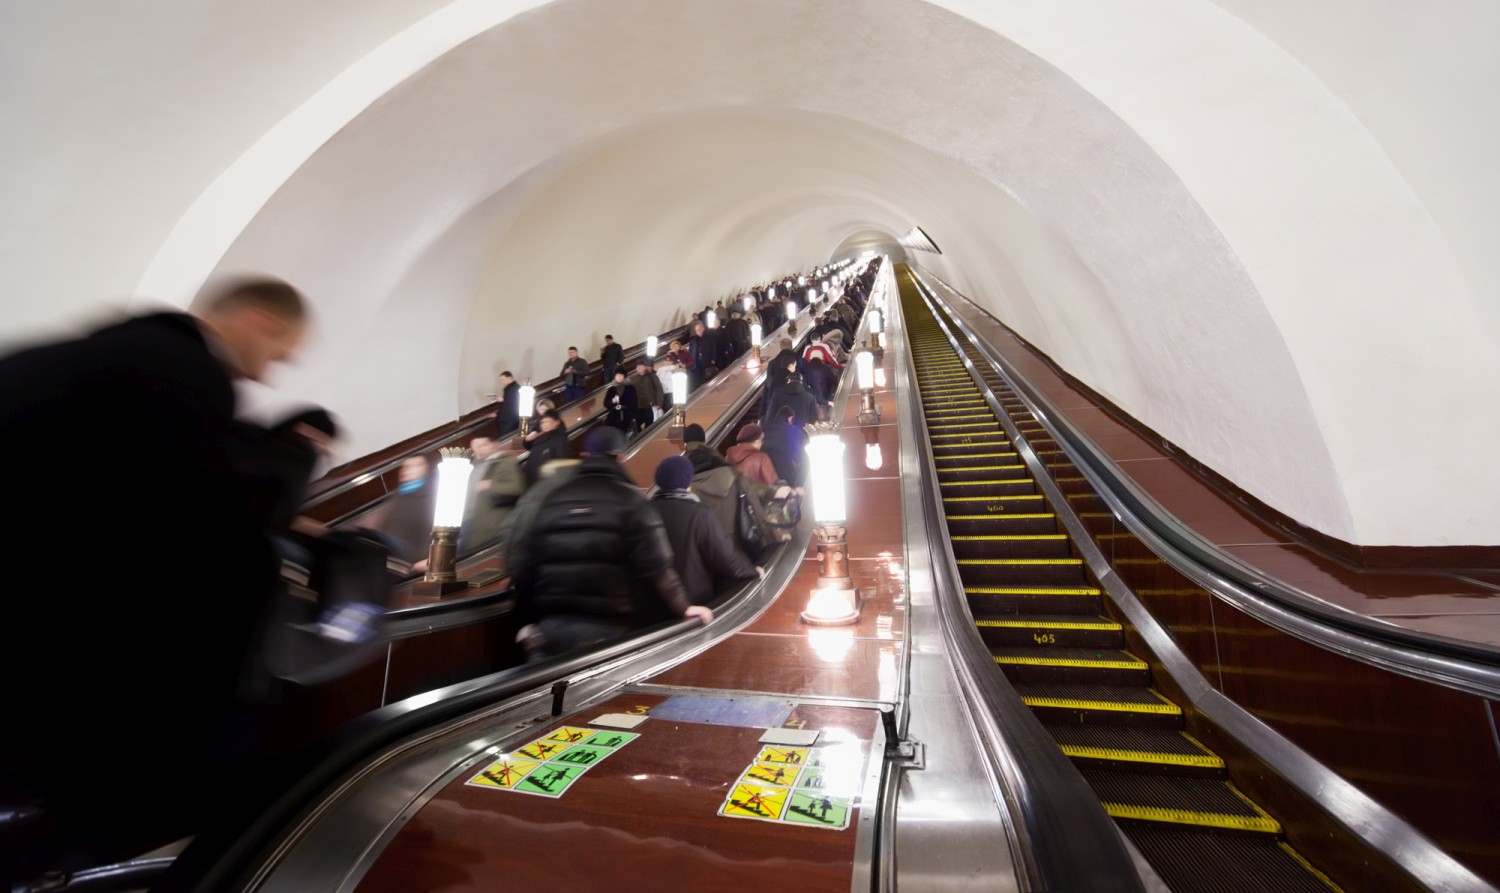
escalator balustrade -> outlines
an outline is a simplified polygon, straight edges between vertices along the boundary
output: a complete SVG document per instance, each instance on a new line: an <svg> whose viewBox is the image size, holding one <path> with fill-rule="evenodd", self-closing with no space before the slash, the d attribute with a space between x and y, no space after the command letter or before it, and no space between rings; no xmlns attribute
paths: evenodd
<svg viewBox="0 0 1500 893"><path fill-rule="evenodd" d="M900 291L952 549L971 613L997 665L1097 793L1103 806L1175 893L1238 893L1249 890L1325 893L1339 889L1286 843L1279 823L1243 795L1228 778L1223 761L1183 730L1183 710L1153 687L1149 664L1128 651L1122 626L1108 615L1103 596L956 350L906 273ZM999 403L1044 464L1061 459L1061 450L979 353L950 322L949 328Z"/></svg>

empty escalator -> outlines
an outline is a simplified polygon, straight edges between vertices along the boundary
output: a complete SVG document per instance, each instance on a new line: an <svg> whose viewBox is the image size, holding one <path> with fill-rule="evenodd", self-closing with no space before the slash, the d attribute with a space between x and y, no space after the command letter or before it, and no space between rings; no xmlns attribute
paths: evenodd
<svg viewBox="0 0 1500 893"><path fill-rule="evenodd" d="M996 663L1098 795L1102 804L1174 893L1237 893L1254 890L1324 893L1339 889L1285 842L1279 824L1230 783L1223 761L1184 731L1182 709L1152 687L1150 665L1127 650L1122 625L1109 616L1104 597L985 398L987 388L1043 463L1060 454L1041 426L954 325L945 331L918 293L908 272L901 275L901 297L951 544L971 613ZM986 389L977 385L947 332L978 369Z"/></svg>

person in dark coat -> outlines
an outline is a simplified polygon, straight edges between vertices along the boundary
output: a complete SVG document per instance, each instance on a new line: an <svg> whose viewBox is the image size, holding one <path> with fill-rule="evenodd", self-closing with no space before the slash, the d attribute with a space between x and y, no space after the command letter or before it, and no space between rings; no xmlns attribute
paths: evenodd
<svg viewBox="0 0 1500 893"><path fill-rule="evenodd" d="M398 490L377 511L371 525L394 540L392 554L408 564L414 564L428 557L437 496L437 486L431 461L425 455L413 455L404 460L398 472Z"/></svg>
<svg viewBox="0 0 1500 893"><path fill-rule="evenodd" d="M598 427L586 434L582 461L530 490L517 507L508 547L506 566L511 570L528 656L535 659L554 656L675 617L698 618L710 623L713 615L709 608L691 604L673 565L672 550L659 515L618 463L625 446L625 436L614 428Z"/></svg>
<svg viewBox="0 0 1500 893"><path fill-rule="evenodd" d="M499 435L502 439L518 428L520 423L519 405L520 401L519 395L520 387L511 372L507 370L500 373L500 391L495 395L499 404L496 414L496 426Z"/></svg>
<svg viewBox="0 0 1500 893"><path fill-rule="evenodd" d="M589 363L579 355L578 349L574 346L570 346L567 350L567 358L560 373L564 403L571 403L583 397L589 374Z"/></svg>
<svg viewBox="0 0 1500 893"><path fill-rule="evenodd" d="M777 413L769 417L763 428L762 450L770 457L780 478L794 486L799 486L803 483L804 454L807 438L805 430L796 424L794 411L790 407L782 406Z"/></svg>
<svg viewBox="0 0 1500 893"><path fill-rule="evenodd" d="M43 574L86 565L104 572L111 584L74 586L11 599L0 636L0 784L8 803L44 801L49 825L58 834L15 856L54 859L45 869L72 869L127 858L185 836L264 790L247 764L260 748L260 727L247 723L240 682L255 660L254 643L276 582L279 565L259 509L237 473L233 452L236 379L264 380L272 364L291 358L304 338L308 316L301 294L279 279L252 279L209 285L194 302L191 313L165 312L128 319L78 339L29 348L0 360L0 452L11 472L4 500L9 515L42 534L27 539L25 566ZM111 431L107 468L85 464L65 473L40 473L38 461L60 439L88 431ZM108 511L114 520L81 550L77 536L85 508ZM242 777L254 790L202 782L214 778ZM103 758L111 766L106 795L94 770Z"/></svg>
<svg viewBox="0 0 1500 893"><path fill-rule="evenodd" d="M628 382L625 370L619 369L614 372L611 385L607 388L604 401L606 409L606 424L619 430L628 433L637 420L638 398L636 388Z"/></svg>
<svg viewBox="0 0 1500 893"><path fill-rule="evenodd" d="M635 373L627 379L635 389L637 401L637 427L643 429L654 422L658 412L665 407L665 393L660 378L648 360L642 358L637 360Z"/></svg>
<svg viewBox="0 0 1500 893"><path fill-rule="evenodd" d="M693 604L710 604L736 584L756 578L763 572L745 559L711 513L690 490L694 474L692 463L682 456L671 456L662 460L655 471L655 482L660 490L651 501L661 518L674 553L674 566Z"/></svg>
<svg viewBox="0 0 1500 893"><path fill-rule="evenodd" d="M692 358L692 362L689 366L693 389L712 379L719 368L721 349L718 329L709 330L703 322L699 321L693 324L692 329L693 334L685 349Z"/></svg>
<svg viewBox="0 0 1500 893"><path fill-rule="evenodd" d="M601 352L601 362L604 381L611 383L614 379L616 370L624 363L624 354L623 347L615 342L612 335L606 334L605 339L605 345Z"/></svg>
<svg viewBox="0 0 1500 893"><path fill-rule="evenodd" d="M554 460L571 458L572 452L567 433L567 428L560 415L555 409L548 409L541 418L538 436L530 442L528 455L525 460L524 466L528 484L534 484L540 477L541 468L547 463Z"/></svg>
<svg viewBox="0 0 1500 893"><path fill-rule="evenodd" d="M824 364L821 358L815 356L807 362L806 383L809 391L817 397L820 403L826 404L830 402L837 388L839 377L837 371Z"/></svg>
<svg viewBox="0 0 1500 893"><path fill-rule="evenodd" d="M798 425L803 425L819 420L818 405L825 402L804 383L801 374L789 370L787 376L772 389L769 404L769 414L774 417L781 407L788 407L792 409Z"/></svg>

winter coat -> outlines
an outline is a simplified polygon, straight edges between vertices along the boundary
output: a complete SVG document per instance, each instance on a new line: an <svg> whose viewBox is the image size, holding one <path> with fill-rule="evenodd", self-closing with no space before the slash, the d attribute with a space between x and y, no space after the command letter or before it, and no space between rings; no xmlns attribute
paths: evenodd
<svg viewBox="0 0 1500 893"><path fill-rule="evenodd" d="M738 553L748 561L750 557L741 539L737 521L739 493L745 492L759 524L768 528L762 495L763 489L745 478L715 450L705 444L695 443L687 446L683 454L694 467L692 491L718 522L721 528L733 542Z"/></svg>
<svg viewBox="0 0 1500 893"><path fill-rule="evenodd" d="M703 505L695 494L681 490L666 490L658 493L651 502L660 515L674 554L674 566L691 601L700 605L709 603L735 583L755 579L758 575L753 565L737 550L733 541L721 528L711 511Z"/></svg>
<svg viewBox="0 0 1500 893"><path fill-rule="evenodd" d="M527 482L524 470L516 458L506 455L479 461L474 464L470 477L470 490L458 546L459 554L468 554L500 538L505 534L515 506L526 490ZM486 482L489 486L480 488Z"/></svg>
<svg viewBox="0 0 1500 893"><path fill-rule="evenodd" d="M633 373L627 378L628 383L634 387L636 392L636 400L638 408L660 408L664 402L664 392L659 375L653 372L649 372L644 375Z"/></svg>
<svg viewBox="0 0 1500 893"><path fill-rule="evenodd" d="M638 397L635 387L627 382L623 384L611 384L605 394L606 424L624 431L628 430L636 416Z"/></svg>
<svg viewBox="0 0 1500 893"><path fill-rule="evenodd" d="M529 453L525 460L524 468L528 482L534 483L539 479L541 467L551 460L571 458L572 452L567 433L566 425L562 425L550 432L541 434L529 445Z"/></svg>
<svg viewBox="0 0 1500 893"><path fill-rule="evenodd" d="M740 443L726 450L725 459L750 480L767 485L776 485L779 477L773 461L764 451L756 447L751 443Z"/></svg>
<svg viewBox="0 0 1500 893"><path fill-rule="evenodd" d="M791 424L785 424L778 420L772 420L763 425L764 435L762 449L771 459L780 478L794 486L801 485L804 459L804 450L807 438L805 431L801 427Z"/></svg>
<svg viewBox="0 0 1500 893"><path fill-rule="evenodd" d="M819 420L818 407L820 400L803 382L800 376L793 375L782 382L772 390L767 412L764 417L775 420L779 407L788 406L793 410L795 423L800 426Z"/></svg>

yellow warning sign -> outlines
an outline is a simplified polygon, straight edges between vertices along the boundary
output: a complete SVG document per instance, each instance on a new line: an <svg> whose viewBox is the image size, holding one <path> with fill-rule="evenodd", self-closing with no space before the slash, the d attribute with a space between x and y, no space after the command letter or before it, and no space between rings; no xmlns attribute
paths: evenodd
<svg viewBox="0 0 1500 893"><path fill-rule="evenodd" d="M720 811L720 815L768 820L778 820L784 811L789 789L779 787L737 783L734 787Z"/></svg>
<svg viewBox="0 0 1500 893"><path fill-rule="evenodd" d="M577 744L597 732L591 729L568 727L562 727L545 736L542 740L552 742L562 742L568 744Z"/></svg>
<svg viewBox="0 0 1500 893"><path fill-rule="evenodd" d="M741 782L767 784L790 787L794 784L802 768L797 766L784 763L756 762L742 775Z"/></svg>
<svg viewBox="0 0 1500 893"><path fill-rule="evenodd" d="M756 758L757 763L766 762L790 764L800 766L805 764L808 758L809 748L797 747L790 748L766 746Z"/></svg>
<svg viewBox="0 0 1500 893"><path fill-rule="evenodd" d="M553 759L571 746L560 741L551 741L543 739L531 743L516 751L514 755L533 760L542 761Z"/></svg>
<svg viewBox="0 0 1500 893"><path fill-rule="evenodd" d="M506 756L487 766L466 783L471 785L507 789L512 788L541 763L537 761L522 759Z"/></svg>

